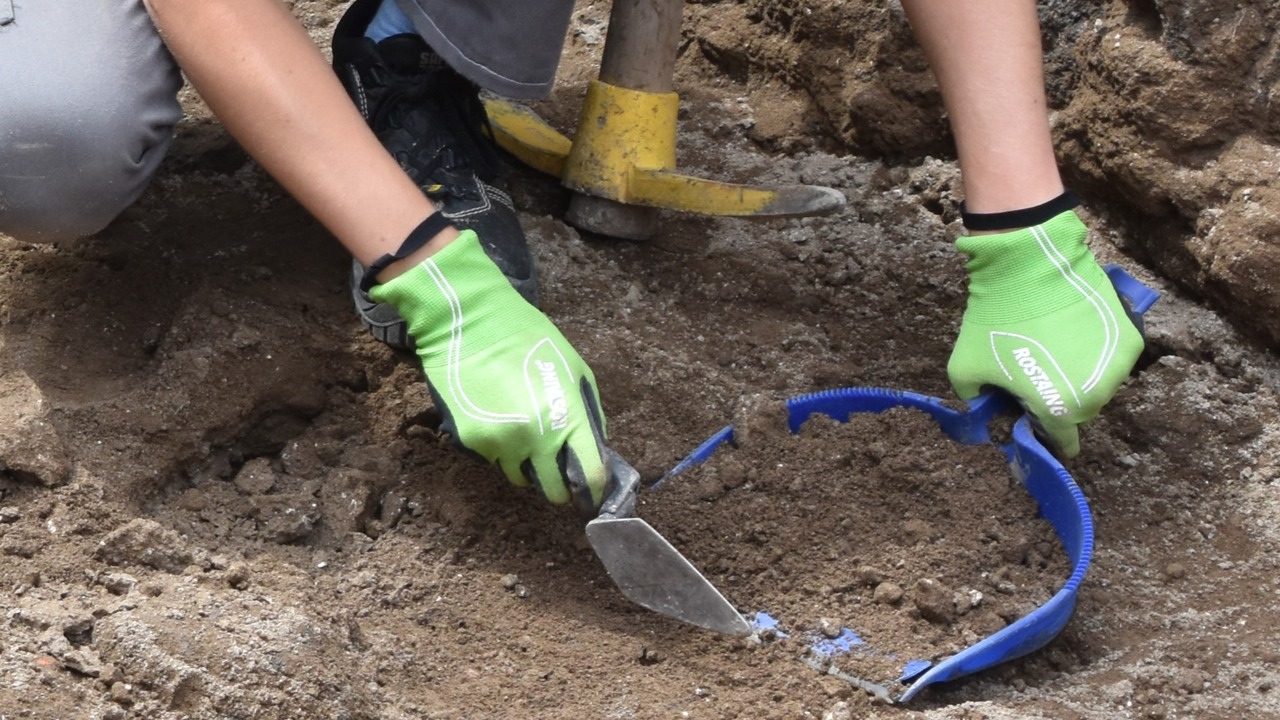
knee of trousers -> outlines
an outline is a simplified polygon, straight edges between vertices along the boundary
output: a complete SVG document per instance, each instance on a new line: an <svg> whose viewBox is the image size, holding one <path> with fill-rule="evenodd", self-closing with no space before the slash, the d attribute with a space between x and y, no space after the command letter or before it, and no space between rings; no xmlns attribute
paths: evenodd
<svg viewBox="0 0 1280 720"><path fill-rule="evenodd" d="M172 140L171 126L155 126L138 117L127 114L86 112L83 116L72 116L73 110L64 108L35 127L9 127L8 137L0 141L0 232L22 240L39 242L64 240L91 235L101 230L144 191Z"/></svg>
<svg viewBox="0 0 1280 720"><path fill-rule="evenodd" d="M14 48L0 48L0 66L15 65L0 89L0 232L25 241L54 241L90 235L102 229L143 192L171 144L174 126L183 116L177 96L182 80L176 64L166 51L140 3L125 2L129 12L115 12L105 4L94 16L108 24L98 30L98 43L86 43L82 53L76 45L51 49L37 37L16 36ZM17 28L30 34L40 18L28 10L30 24ZM65 24L80 16L68 8L56 22ZM99 44L108 51L94 51Z"/></svg>

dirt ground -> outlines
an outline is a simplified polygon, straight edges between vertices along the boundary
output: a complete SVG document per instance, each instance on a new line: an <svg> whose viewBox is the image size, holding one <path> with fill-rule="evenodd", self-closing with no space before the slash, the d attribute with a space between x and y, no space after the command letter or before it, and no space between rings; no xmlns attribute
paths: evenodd
<svg viewBox="0 0 1280 720"><path fill-rule="evenodd" d="M66 246L33 246L0 237L0 621L0 719L427 718L1280 718L1277 546L1280 362L1120 250L1132 246L1116 219L1088 214L1095 252L1166 293L1147 317L1148 348L1134 377L1083 435L1084 454L1066 464L1093 507L1096 550L1071 623L1042 650L894 706L802 662L799 639L757 642L719 637L642 610L619 595L585 541L580 518L506 485L499 473L454 453L435 431L430 398L411 361L367 337L349 309L343 250L240 151L186 90L189 113L161 175L140 202L97 238ZM641 243L578 234L561 220L568 197L553 180L516 167L510 182L537 260L544 308L596 370L615 448L653 481L753 403L839 386L881 386L952 398L943 370L965 301L962 259L952 248L959 200L955 164L929 157L895 165L795 144L764 150L747 131L788 115L781 91L721 76L694 51L682 56L681 168L692 173L751 183L809 182L839 188L850 200L842 213L821 219L752 221L665 215L658 237ZM1044 599L1065 576L1058 549L1010 477L907 422L801 438L765 433L766 452L789 453L784 480L740 458L646 491L640 513L690 556L743 612L776 611L793 634L858 623L860 611L893 609L916 653L935 660ZM570 119L601 47L607 4L579 3L558 91L538 109L558 123ZM345 3L316 0L294 8L321 41ZM1002 585L1027 594L1015 610L995 611ZM868 497L865 482L884 486L883 505L841 506ZM883 472L862 468L856 459L879 459ZM943 553L984 544L989 554Z"/></svg>

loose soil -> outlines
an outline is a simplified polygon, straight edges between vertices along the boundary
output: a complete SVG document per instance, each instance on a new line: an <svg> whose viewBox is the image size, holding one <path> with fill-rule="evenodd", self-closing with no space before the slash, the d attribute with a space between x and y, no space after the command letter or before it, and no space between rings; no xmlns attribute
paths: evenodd
<svg viewBox="0 0 1280 720"><path fill-rule="evenodd" d="M1147 318L1149 346L1133 378L1083 434L1084 453L1067 465L1095 510L1097 551L1071 623L1045 649L893 707L802 663L793 645L720 638L637 608L618 594L585 542L580 518L506 485L496 471L455 453L438 434L429 396L411 359L369 339L350 312L343 250L235 146L191 94L172 156L146 196L100 236L67 247L0 241L0 623L0 718L642 718L1278 718L1277 528L1280 364L1117 249L1133 246L1110 218L1090 215L1094 250L1166 293ZM562 222L566 195L553 180L516 168L510 182L537 259L545 309L596 370L615 448L654 481L737 414L745 398L779 399L832 386L885 386L950 398L944 367L964 303L964 268L953 248L959 183L953 163L928 157L896 165L796 144L775 155L748 141L744 130L784 106L767 104L786 90L722 76L696 51L682 54L681 166L686 172L751 183L807 182L840 188L850 205L834 217L759 222L666 215L656 238L639 244L580 234ZM966 576L958 560L902 569L957 535L965 506L930 501L937 479L904 466L900 502L919 497L915 516L822 533L796 531L833 485L818 452L812 478L753 494L781 501L749 519L724 511L749 483L709 499L701 481L652 491L642 508L748 612L777 603L797 629L853 624L867 586L842 591L866 565L904 590L900 616L941 636L940 654L965 638L910 615L919 581L949 570L952 595L968 587L994 602L977 563ZM1007 476L982 472L965 489L999 510L993 530L1010 544L991 561L1028 570L1050 556ZM570 117L598 55L606 7L583 2L575 19L559 90L539 109L552 119ZM894 443L879 429L828 446L846 457L930 450L922 433ZM323 43L344 3L297 1L293 7ZM758 572L777 562L836 571L791 583ZM757 541L716 544L754 529Z"/></svg>
<svg viewBox="0 0 1280 720"><path fill-rule="evenodd" d="M731 587L748 614L763 612L772 634L764 640L784 645L783 662L792 665L798 657L870 683L885 700L900 694L899 678L917 676L921 664L954 655L1046 603L1072 573L1049 522L1038 517L1036 504L1014 476L997 445L963 445L948 438L933 419L918 410L896 409L879 414L856 413L838 421L820 414L807 420L796 437L788 434L784 404L748 404L750 411L735 414L734 446L721 448L705 462L663 480L658 491L647 493L640 514L687 551L687 556L716 586ZM766 665L763 672L784 675L792 669Z"/></svg>

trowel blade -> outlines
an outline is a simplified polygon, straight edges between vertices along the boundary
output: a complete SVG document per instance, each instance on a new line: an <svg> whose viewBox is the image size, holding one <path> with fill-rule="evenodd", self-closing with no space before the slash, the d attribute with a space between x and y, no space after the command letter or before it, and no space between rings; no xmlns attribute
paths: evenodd
<svg viewBox="0 0 1280 720"><path fill-rule="evenodd" d="M641 518L598 518L588 523L586 529L588 539L611 578L628 599L652 611L716 632L737 636L751 635L751 625L692 564L650 525Z"/></svg>

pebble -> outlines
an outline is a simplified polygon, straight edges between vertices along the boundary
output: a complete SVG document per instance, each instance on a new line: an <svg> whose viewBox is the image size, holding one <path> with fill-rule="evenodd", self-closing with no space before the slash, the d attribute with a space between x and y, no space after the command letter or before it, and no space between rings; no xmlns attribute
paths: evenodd
<svg viewBox="0 0 1280 720"><path fill-rule="evenodd" d="M100 543L96 551L97 557L113 565L146 565L165 572L179 574L193 559L193 554L185 540L174 531L151 519L137 518L110 532Z"/></svg>
<svg viewBox="0 0 1280 720"><path fill-rule="evenodd" d="M26 373L19 371L0 375L0 416L5 419L4 432L0 434L0 465L16 476L28 479L49 487L65 484L71 478L71 464L64 446L50 418L50 404L38 386Z"/></svg>
<svg viewBox="0 0 1280 720"><path fill-rule="evenodd" d="M1164 569L1164 574L1167 579L1174 580L1180 580L1186 577L1187 571L1185 566L1180 563L1172 562L1167 565Z"/></svg>
<svg viewBox="0 0 1280 720"><path fill-rule="evenodd" d="M859 567L856 572L857 577L864 585L872 587L880 585L882 581L882 573L875 568L870 566L865 565Z"/></svg>
<svg viewBox="0 0 1280 720"><path fill-rule="evenodd" d="M247 588L250 582L251 576L251 572L249 567L246 563L240 562L235 562L228 567L225 577L227 584L232 588L238 590L243 590Z"/></svg>
<svg viewBox="0 0 1280 720"><path fill-rule="evenodd" d="M519 583L519 577L515 574L505 574L500 580L501 586L508 590L514 590Z"/></svg>
<svg viewBox="0 0 1280 720"><path fill-rule="evenodd" d="M21 519L22 515L20 511L16 508L10 507L2 507L0 510L0 524L11 524L16 522Z"/></svg>
<svg viewBox="0 0 1280 720"><path fill-rule="evenodd" d="M262 535L272 541L283 544L294 543L305 539L311 535L321 514L319 504L310 496L304 493L289 495L274 494L254 497L253 504L258 515L262 522Z"/></svg>
<svg viewBox="0 0 1280 720"><path fill-rule="evenodd" d="M932 579L921 579L915 587L914 603L923 618L931 622L939 624L949 624L955 621L956 615L952 591L939 581Z"/></svg>
<svg viewBox="0 0 1280 720"><path fill-rule="evenodd" d="M196 487L192 487L183 492L177 502L178 506L185 510L192 512L200 512L206 510L209 506L209 502L203 489Z"/></svg>
<svg viewBox="0 0 1280 720"><path fill-rule="evenodd" d="M834 639L840 636L842 632L842 628L839 622L828 618L821 618L818 624L818 630L824 636L830 639Z"/></svg>
<svg viewBox="0 0 1280 720"><path fill-rule="evenodd" d="M75 649L62 656L62 663L64 667L82 675L97 678L101 673L103 665L97 653L87 647Z"/></svg>
<svg viewBox="0 0 1280 720"><path fill-rule="evenodd" d="M233 481L234 485L243 493L247 495L258 495L267 493L275 487L278 478L268 459L264 457L248 460L240 469Z"/></svg>
<svg viewBox="0 0 1280 720"><path fill-rule="evenodd" d="M902 588L896 584L891 582L885 582L878 585L873 592L873 598L876 603L891 605L896 604L902 599L904 592Z"/></svg>
<svg viewBox="0 0 1280 720"><path fill-rule="evenodd" d="M982 591L977 591L971 588L961 588L959 596L960 600L956 602L956 612L962 615L980 605L982 605L983 597Z"/></svg>
<svg viewBox="0 0 1280 720"><path fill-rule="evenodd" d="M397 492L389 492L381 500L379 518L384 528L389 529L395 527L402 517L407 513L408 499L404 494Z"/></svg>

